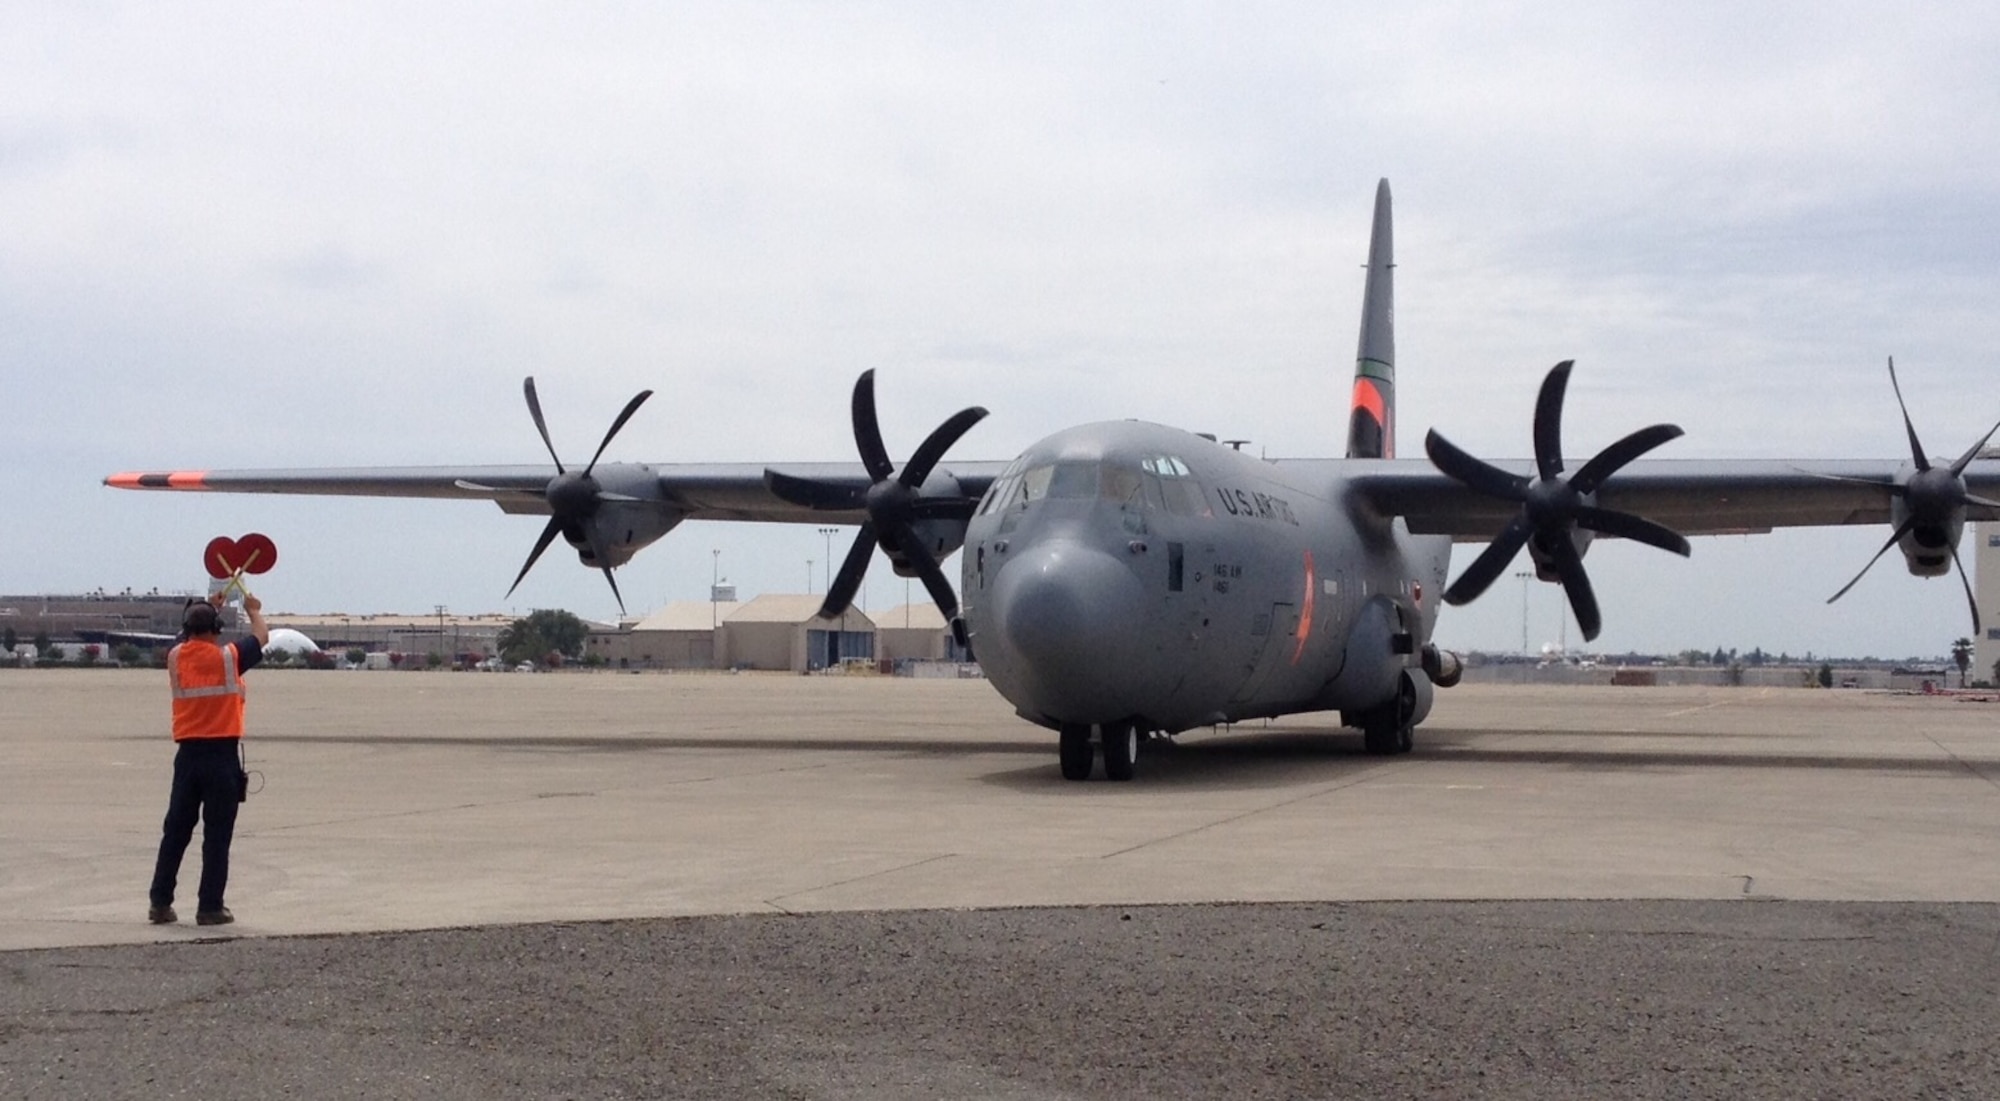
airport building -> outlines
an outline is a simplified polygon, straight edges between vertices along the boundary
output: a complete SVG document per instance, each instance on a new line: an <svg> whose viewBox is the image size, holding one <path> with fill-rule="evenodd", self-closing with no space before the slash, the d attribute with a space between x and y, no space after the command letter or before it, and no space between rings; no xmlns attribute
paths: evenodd
<svg viewBox="0 0 2000 1101"><path fill-rule="evenodd" d="M455 615L441 612L427 615L322 613L316 614L272 613L265 618L273 629L289 628L298 631L324 650L336 654L355 649L371 653L407 654L422 658L434 653L449 661L473 663L498 654L500 636L516 618L505 614Z"/></svg>
<svg viewBox="0 0 2000 1101"><path fill-rule="evenodd" d="M593 631L586 651L614 667L640 669L742 669L805 672L857 663L871 665L892 654L878 654L876 623L857 608L832 619L820 617L821 595L767 594L749 601L674 602L624 628ZM936 646L910 642L911 655L936 651Z"/></svg>
<svg viewBox="0 0 2000 1101"><path fill-rule="evenodd" d="M17 645L27 644L42 634L53 641L91 643L114 646L129 643L143 648L170 643L179 630L185 606L190 600L201 599L204 594L192 592L134 592L129 589L114 593L101 590L92 593L0 596L0 631L11 631Z"/></svg>

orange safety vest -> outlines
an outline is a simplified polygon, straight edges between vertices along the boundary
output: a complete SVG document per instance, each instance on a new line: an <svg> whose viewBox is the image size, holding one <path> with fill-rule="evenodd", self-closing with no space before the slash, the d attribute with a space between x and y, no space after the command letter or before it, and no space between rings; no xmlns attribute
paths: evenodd
<svg viewBox="0 0 2000 1101"><path fill-rule="evenodd" d="M219 646L206 640L189 640L170 649L167 662L173 697L173 739L177 742L192 739L235 738L242 737L245 685L238 671L238 657L235 644Z"/></svg>

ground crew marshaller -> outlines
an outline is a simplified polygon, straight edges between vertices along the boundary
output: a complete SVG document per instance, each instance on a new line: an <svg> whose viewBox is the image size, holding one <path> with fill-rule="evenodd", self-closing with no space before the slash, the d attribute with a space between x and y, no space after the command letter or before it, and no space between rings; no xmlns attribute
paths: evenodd
<svg viewBox="0 0 2000 1101"><path fill-rule="evenodd" d="M183 616L183 640L168 653L167 666L172 692L172 736L177 746L170 799L149 897L149 921L156 924L175 923L174 896L179 867L198 819L203 825L202 863L196 920L201 925L227 924L235 920L224 902L233 829L247 781L239 753L244 727L244 674L259 663L270 636L257 597L245 593L243 603L251 633L231 643L221 644L220 592L207 601L190 604Z"/></svg>

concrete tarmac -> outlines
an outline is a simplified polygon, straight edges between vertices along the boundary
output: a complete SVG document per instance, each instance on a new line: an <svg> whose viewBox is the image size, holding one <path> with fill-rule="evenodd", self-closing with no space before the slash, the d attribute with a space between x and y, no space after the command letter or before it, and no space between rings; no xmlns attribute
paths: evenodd
<svg viewBox="0 0 2000 1101"><path fill-rule="evenodd" d="M1053 734L1020 721L984 682L749 675L524 675L262 671L253 674L247 745L255 790L240 815L229 894L237 935L290 935L701 914L1156 903L1402 899L1744 899L2000 901L2000 706L1929 697L1807 690L1463 687L1443 693L1411 756L1374 759L1328 715L1191 733L1143 757L1136 782L1066 782L1058 776ZM145 889L166 803L171 754L161 673L69 670L0 673L0 766L11 782L0 812L0 949L188 939L212 931L144 924ZM199 836L183 865L181 909L191 911Z"/></svg>
<svg viewBox="0 0 2000 1101"><path fill-rule="evenodd" d="M171 756L161 674L105 671L0 672L0 950L0 1088L0 1097L632 1098L2000 1097L2000 732L1995 705L1942 698L1778 689L1464 688L1444 693L1412 756L1374 759L1324 717L1190 734L1143 757L1135 783L1061 781L1051 735L1019 721L984 683L750 676L371 674L272 670L252 674L251 765L260 782L240 821L229 900L239 924L205 930L186 920L199 853L184 863L181 925L143 923Z"/></svg>

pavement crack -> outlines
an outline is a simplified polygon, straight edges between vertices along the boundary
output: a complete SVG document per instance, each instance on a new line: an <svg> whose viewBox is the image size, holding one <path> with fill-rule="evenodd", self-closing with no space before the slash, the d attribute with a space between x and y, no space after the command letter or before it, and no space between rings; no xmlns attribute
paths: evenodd
<svg viewBox="0 0 2000 1101"><path fill-rule="evenodd" d="M1954 762L1973 776L1995 787L2000 789L2000 779L1985 772L1974 763L1962 757L1939 741L1935 736L1926 732L1923 736Z"/></svg>
<svg viewBox="0 0 2000 1101"><path fill-rule="evenodd" d="M1111 859L1155 846L1193 836L1270 812L1301 803L1381 777L1395 774L1419 766L1422 762L1410 761L1365 770L1358 775L1326 784L1288 799L1284 799L1172 833L1160 835L1139 843L1104 853L1099 859Z"/></svg>
<svg viewBox="0 0 2000 1101"><path fill-rule="evenodd" d="M876 871L839 880L819 884L764 900L765 904L787 913L792 913L780 900L818 891L825 891L890 875L942 861L957 858L958 853L940 853Z"/></svg>

